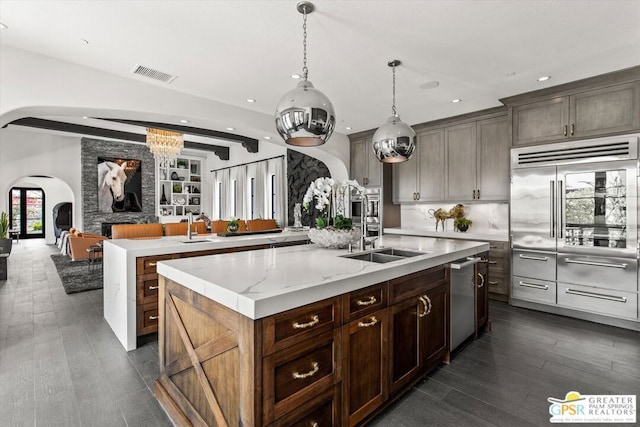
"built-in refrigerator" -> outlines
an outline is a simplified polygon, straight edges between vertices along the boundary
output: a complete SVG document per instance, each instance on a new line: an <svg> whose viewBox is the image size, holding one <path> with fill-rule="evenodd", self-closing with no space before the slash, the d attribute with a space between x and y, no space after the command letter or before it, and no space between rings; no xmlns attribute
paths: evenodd
<svg viewBox="0 0 640 427"><path fill-rule="evenodd" d="M536 308L553 307L550 311L640 330L638 319L638 263L640 247L638 239L638 178L640 171L638 152L638 134L617 137L516 148L511 151L511 192L510 217L512 252L512 304Z"/></svg>

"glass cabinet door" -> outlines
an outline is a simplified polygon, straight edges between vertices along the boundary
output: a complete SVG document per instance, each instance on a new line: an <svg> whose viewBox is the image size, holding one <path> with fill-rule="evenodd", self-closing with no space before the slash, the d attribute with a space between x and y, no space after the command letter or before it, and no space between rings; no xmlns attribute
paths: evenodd
<svg viewBox="0 0 640 427"><path fill-rule="evenodd" d="M562 195L561 206L561 231L559 237L558 246L566 249L575 248L589 248L594 254L604 250L616 252L635 252L636 227L637 223L636 212L637 185L635 165L616 162L603 168L603 164L562 168L558 175L559 180L558 185Z"/></svg>

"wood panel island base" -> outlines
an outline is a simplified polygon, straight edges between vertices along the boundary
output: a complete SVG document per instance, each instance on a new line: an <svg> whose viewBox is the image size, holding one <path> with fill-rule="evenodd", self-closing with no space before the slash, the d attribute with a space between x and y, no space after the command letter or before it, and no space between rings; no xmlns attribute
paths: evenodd
<svg viewBox="0 0 640 427"><path fill-rule="evenodd" d="M341 426L364 424L437 365L449 360L449 270L446 264L461 256L469 256L488 250L488 244L395 236L384 243L398 242L392 246L422 251L424 255L383 265L340 257L345 251L320 250L314 247L283 248L159 263L160 284L159 307L160 314L159 337L160 376L156 382L155 395L176 425L217 426ZM246 273L243 284L234 283L229 277L243 269ZM330 260L324 276L314 276L314 271ZM428 248L435 249L449 248L436 254ZM300 267L310 271L301 276ZM225 275L218 269L226 267Z"/></svg>

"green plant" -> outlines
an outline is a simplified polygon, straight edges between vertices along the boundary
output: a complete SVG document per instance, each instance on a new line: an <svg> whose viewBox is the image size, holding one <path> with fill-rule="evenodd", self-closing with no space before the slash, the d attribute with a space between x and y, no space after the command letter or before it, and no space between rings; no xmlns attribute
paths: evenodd
<svg viewBox="0 0 640 427"><path fill-rule="evenodd" d="M37 231L42 230L42 222L39 221L32 224L32 228L34 231L39 230Z"/></svg>
<svg viewBox="0 0 640 427"><path fill-rule="evenodd" d="M227 226L235 227L239 227L239 220L237 219L232 219L227 222Z"/></svg>
<svg viewBox="0 0 640 427"><path fill-rule="evenodd" d="M347 229L347 230L352 228L353 224L351 219L339 214L335 217L334 218L333 223L333 227L336 229Z"/></svg>
<svg viewBox="0 0 640 427"><path fill-rule="evenodd" d="M178 193L182 192L182 185L180 184L173 184L173 191L174 193Z"/></svg>
<svg viewBox="0 0 640 427"><path fill-rule="evenodd" d="M454 221L454 227L458 227L459 225L466 226L468 226L467 227L472 225L472 221L465 217L460 217L462 218L456 218Z"/></svg>
<svg viewBox="0 0 640 427"><path fill-rule="evenodd" d="M8 216L6 212L2 212L0 215L0 239L6 239L9 228L8 221Z"/></svg>

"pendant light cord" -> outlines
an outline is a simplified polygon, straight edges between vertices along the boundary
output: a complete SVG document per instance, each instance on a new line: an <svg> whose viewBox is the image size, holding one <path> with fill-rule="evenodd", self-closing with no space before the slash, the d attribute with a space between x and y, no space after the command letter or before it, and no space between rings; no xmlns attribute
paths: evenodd
<svg viewBox="0 0 640 427"><path fill-rule="evenodd" d="M396 89L396 76L395 69L396 71L395 64L392 68L393 76L393 84L392 88L393 92L392 109L392 113L394 117L397 117L395 97Z"/></svg>
<svg viewBox="0 0 640 427"><path fill-rule="evenodd" d="M307 57L307 19L306 6L303 6L303 70L302 68L304 80L306 81L308 76Z"/></svg>

